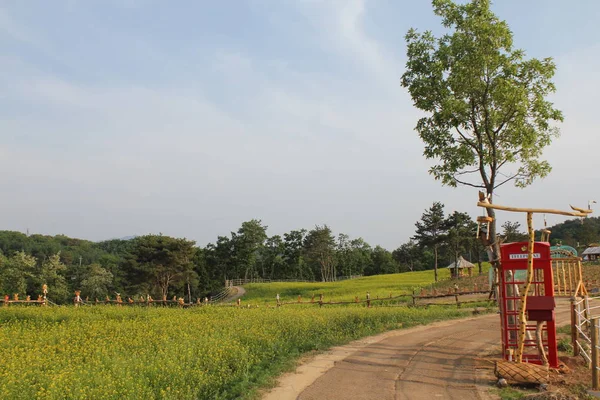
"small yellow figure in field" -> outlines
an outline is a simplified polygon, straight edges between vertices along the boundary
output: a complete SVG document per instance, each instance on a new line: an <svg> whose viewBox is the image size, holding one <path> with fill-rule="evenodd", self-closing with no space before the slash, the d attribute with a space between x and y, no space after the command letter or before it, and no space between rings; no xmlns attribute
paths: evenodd
<svg viewBox="0 0 600 400"><path fill-rule="evenodd" d="M74 304L76 308L77 307L82 303L82 300L80 296L81 291L78 290L76 291L75 292Z"/></svg>

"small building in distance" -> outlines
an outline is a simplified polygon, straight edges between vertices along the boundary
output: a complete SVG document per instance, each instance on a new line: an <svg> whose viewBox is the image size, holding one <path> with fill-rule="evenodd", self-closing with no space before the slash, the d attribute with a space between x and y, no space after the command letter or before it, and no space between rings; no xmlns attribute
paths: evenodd
<svg viewBox="0 0 600 400"><path fill-rule="evenodd" d="M472 276L474 265L460 256L457 261L458 267L458 276L457 274L457 270L456 266L454 262L450 264L447 268L450 269L451 275L453 278L460 277L468 276Z"/></svg>
<svg viewBox="0 0 600 400"><path fill-rule="evenodd" d="M583 260L590 261L595 261L599 259L600 259L600 247L589 247L581 253L581 258L582 256Z"/></svg>

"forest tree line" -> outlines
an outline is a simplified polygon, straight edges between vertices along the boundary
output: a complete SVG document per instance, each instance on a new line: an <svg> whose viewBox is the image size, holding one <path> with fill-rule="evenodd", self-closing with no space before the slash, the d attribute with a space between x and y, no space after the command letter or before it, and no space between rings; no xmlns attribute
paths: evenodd
<svg viewBox="0 0 600 400"><path fill-rule="evenodd" d="M0 231L0 294L39 294L43 284L49 285L49 298L58 303L69 302L75 290L81 290L83 297L103 299L116 293L127 296L150 295L156 298L175 296L194 299L206 296L222 288L226 279L251 278L282 280L333 281L342 276L386 274L431 269L447 266L461 256L480 266L486 255L476 237L477 225L465 212L444 213L444 205L436 201L415 224L415 234L392 252L380 246L373 247L361 238L352 238L345 234L334 235L330 227L325 225L271 236L267 235L267 226L257 219L244 222L238 230L203 247L196 246L194 241L162 235L145 235L126 240L118 239L96 242L72 238L62 235L50 236L9 231ZM575 245L577 241L598 242L600 238L600 218L588 218L583 225L579 220L568 221L552 228L552 241ZM507 222L503 225L505 241L527 240L518 223Z"/></svg>

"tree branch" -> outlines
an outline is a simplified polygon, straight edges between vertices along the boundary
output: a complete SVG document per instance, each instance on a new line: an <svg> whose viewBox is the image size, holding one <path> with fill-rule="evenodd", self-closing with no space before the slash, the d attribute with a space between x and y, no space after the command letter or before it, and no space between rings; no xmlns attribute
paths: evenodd
<svg viewBox="0 0 600 400"><path fill-rule="evenodd" d="M475 173L479 172L479 169L477 167L476 169L463 171L457 172L454 174L459 176L471 173Z"/></svg>
<svg viewBox="0 0 600 400"><path fill-rule="evenodd" d="M462 133L458 127L455 127L456 130L463 140L469 145L479 154L479 149L475 143L474 143Z"/></svg>
<svg viewBox="0 0 600 400"><path fill-rule="evenodd" d="M522 174L518 174L518 173L508 178L499 184L495 186L494 185L494 189L499 187L510 181L511 181L520 176L522 176Z"/></svg>
<svg viewBox="0 0 600 400"><path fill-rule="evenodd" d="M497 170L498 170L510 160L506 159L503 162L498 165ZM513 156L517 155L520 151L521 150L517 150L517 151L512 152L512 156Z"/></svg>
<svg viewBox="0 0 600 400"><path fill-rule="evenodd" d="M482 185L478 185L467 182L462 181L458 179L455 177L453 177L454 180L459 183L463 185L464 185L476 188L480 188L485 189L486 187Z"/></svg>

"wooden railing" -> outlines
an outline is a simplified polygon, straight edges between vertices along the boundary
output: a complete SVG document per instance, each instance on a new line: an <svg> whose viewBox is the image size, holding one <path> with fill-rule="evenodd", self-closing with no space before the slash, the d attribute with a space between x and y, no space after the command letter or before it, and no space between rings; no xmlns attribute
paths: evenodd
<svg viewBox="0 0 600 400"><path fill-rule="evenodd" d="M238 286L242 286L247 284L256 283L264 283L287 282L294 282L317 283L321 283L322 281L309 280L295 279L274 279L252 278L240 279L231 279L225 281L225 287ZM352 279L356 279L361 277L364 275L352 275L350 276L343 276L337 277L335 281L342 281Z"/></svg>

